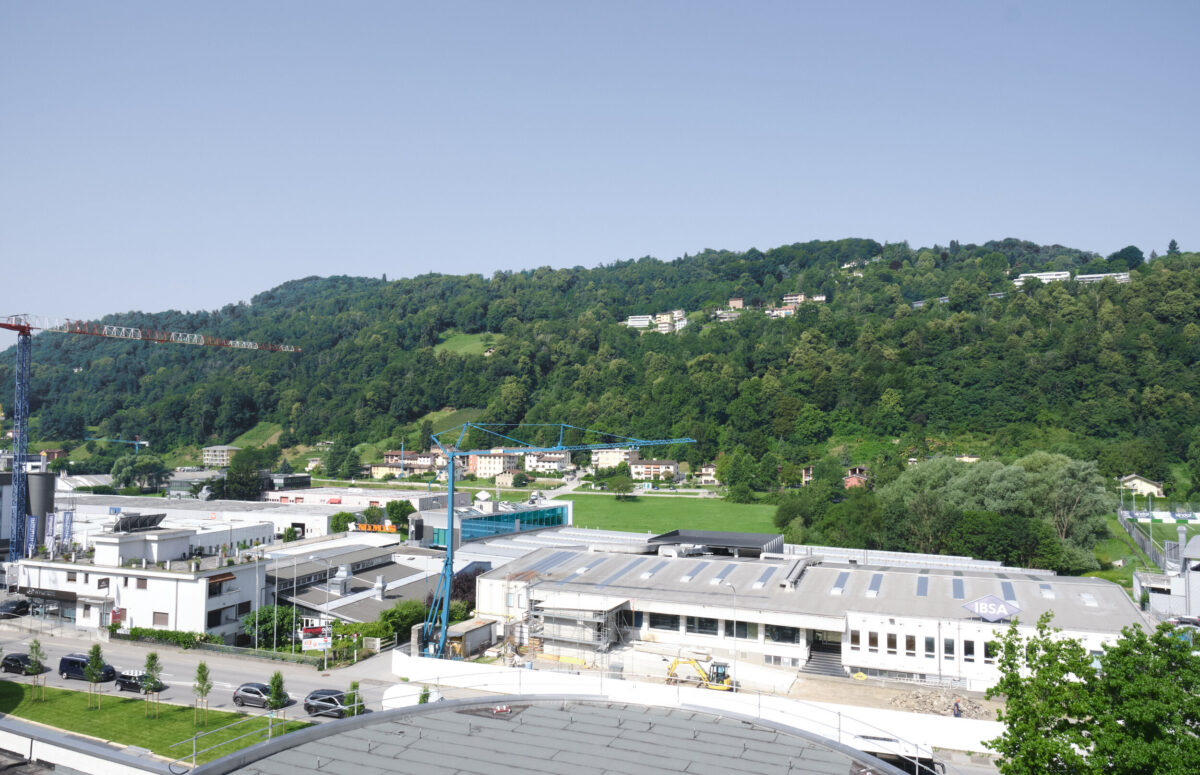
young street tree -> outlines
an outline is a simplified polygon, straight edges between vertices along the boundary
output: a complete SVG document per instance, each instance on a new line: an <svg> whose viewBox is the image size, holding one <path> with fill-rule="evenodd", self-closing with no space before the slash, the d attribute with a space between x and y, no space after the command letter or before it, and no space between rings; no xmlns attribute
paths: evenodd
<svg viewBox="0 0 1200 775"><path fill-rule="evenodd" d="M100 709L101 693L98 686L102 679L105 665L100 644L92 645L88 653L88 660L84 669L85 677L89 684L89 708L91 704L91 696L95 695L97 709Z"/></svg>
<svg viewBox="0 0 1200 775"><path fill-rule="evenodd" d="M273 710L277 710L284 707L289 699L284 687L284 680L281 671L275 671L271 676L269 682L269 688L268 707Z"/></svg>
<svg viewBox="0 0 1200 775"><path fill-rule="evenodd" d="M152 692L155 699L155 716L158 716L158 696L161 683L162 665L157 653L152 651L147 653L140 682L143 693L146 699L147 712Z"/></svg>
<svg viewBox="0 0 1200 775"><path fill-rule="evenodd" d="M197 723L200 709L203 709L204 722L207 727L208 705L207 698L212 689L213 685L206 662L202 661L197 664L193 687L193 692L198 696L194 708L193 724Z"/></svg>

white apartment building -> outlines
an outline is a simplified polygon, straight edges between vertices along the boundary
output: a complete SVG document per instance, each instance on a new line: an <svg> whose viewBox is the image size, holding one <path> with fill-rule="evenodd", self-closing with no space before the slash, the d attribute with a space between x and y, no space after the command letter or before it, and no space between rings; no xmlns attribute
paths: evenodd
<svg viewBox="0 0 1200 775"><path fill-rule="evenodd" d="M789 294L785 294L782 301L784 306L794 306L804 302L806 297L804 293L793 293Z"/></svg>
<svg viewBox="0 0 1200 775"><path fill-rule="evenodd" d="M225 467L231 464L232 457L242 448L226 445L219 445L202 448L202 461L205 466L210 467Z"/></svg>
<svg viewBox="0 0 1200 775"><path fill-rule="evenodd" d="M674 481L678 476L678 462L670 460L637 460L630 462L630 474L632 479L649 481L650 480Z"/></svg>
<svg viewBox="0 0 1200 775"><path fill-rule="evenodd" d="M193 530L153 530L144 532L112 534L94 538L95 552L91 559L25 559L19 561L17 570L18 590L29 598L32 616L84 628L102 628L115 621L125 626L213 633L232 645L242 630L240 619L260 605L265 576L262 563L251 561L249 553L242 558L215 556L187 559Z"/></svg>
<svg viewBox="0 0 1200 775"><path fill-rule="evenodd" d="M542 452L540 453L527 453L524 457L524 468L526 472L541 473L560 473L569 469L570 465L569 452Z"/></svg>
<svg viewBox="0 0 1200 775"><path fill-rule="evenodd" d="M654 315L629 315L625 323L626 326L632 328L649 328L654 321Z"/></svg>
<svg viewBox="0 0 1200 775"><path fill-rule="evenodd" d="M479 478L492 478L506 470L519 468L522 456L516 453L506 452L500 449L495 449L485 454L471 454L468 459L468 470L473 473Z"/></svg>
<svg viewBox="0 0 1200 775"><path fill-rule="evenodd" d="M638 450L630 448L615 448L611 449L591 450L591 464L596 470L601 470L614 468L623 462L630 463L639 458Z"/></svg>

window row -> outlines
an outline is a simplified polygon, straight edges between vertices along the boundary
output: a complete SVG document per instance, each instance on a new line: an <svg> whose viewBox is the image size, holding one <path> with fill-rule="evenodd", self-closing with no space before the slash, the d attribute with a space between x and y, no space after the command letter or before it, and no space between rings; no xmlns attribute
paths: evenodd
<svg viewBox="0 0 1200 775"><path fill-rule="evenodd" d="M105 576L97 579L97 589L105 589L110 587L110 577ZM76 571L67 571L66 578L66 582L71 583L78 582L79 573ZM139 578L133 577L137 589L147 589L148 580L145 578ZM123 587L129 588L131 577L127 576L123 578ZM83 573L83 583L86 584L90 583L90 573Z"/></svg>
<svg viewBox="0 0 1200 775"><path fill-rule="evenodd" d="M693 634L719 636L723 633L725 637L758 641L760 624L755 622L725 620L723 630L721 620L711 618L673 615L651 612L647 615L649 629L672 631L678 632L681 628L681 619L685 633ZM772 643L797 644L801 642L801 632L799 628L767 624L764 628L766 641Z"/></svg>
<svg viewBox="0 0 1200 775"><path fill-rule="evenodd" d="M864 646L868 653L881 653L881 634L874 631L861 631L853 628L850 632L849 647L851 651L862 651ZM978 654L980 641L964 638L961 642L962 648L962 658L964 662L975 663ZM882 644L887 655L896 656L900 654L900 636L896 633L883 633ZM942 659L948 661L956 660L959 641L952 637L944 637L942 645ZM984 664L994 664L999 650L999 644L995 641L983 641L981 650ZM903 637L903 655L907 657L918 657L918 636L906 634ZM933 660L937 658L937 638L930 636L923 636L922 653L925 659Z"/></svg>

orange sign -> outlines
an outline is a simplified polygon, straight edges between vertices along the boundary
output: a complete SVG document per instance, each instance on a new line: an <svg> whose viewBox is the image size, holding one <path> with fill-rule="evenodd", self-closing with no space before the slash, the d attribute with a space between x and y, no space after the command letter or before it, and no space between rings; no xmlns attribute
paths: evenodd
<svg viewBox="0 0 1200 775"><path fill-rule="evenodd" d="M382 525L355 523L351 523L350 527L355 531L364 532L378 532L393 533L397 532L397 527L393 524L386 524Z"/></svg>

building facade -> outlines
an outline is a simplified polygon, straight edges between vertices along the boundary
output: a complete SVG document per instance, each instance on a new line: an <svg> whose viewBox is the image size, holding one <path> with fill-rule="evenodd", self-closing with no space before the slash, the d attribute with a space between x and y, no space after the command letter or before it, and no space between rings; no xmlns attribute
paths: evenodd
<svg viewBox="0 0 1200 775"><path fill-rule="evenodd" d="M632 479L640 481L651 481L655 480L673 482L678 478L678 462L670 460L635 460L630 463L630 474Z"/></svg>
<svg viewBox="0 0 1200 775"><path fill-rule="evenodd" d="M231 464L232 457L241 449L237 447L226 445L204 447L202 450L202 461L205 466L212 467L226 467Z"/></svg>

